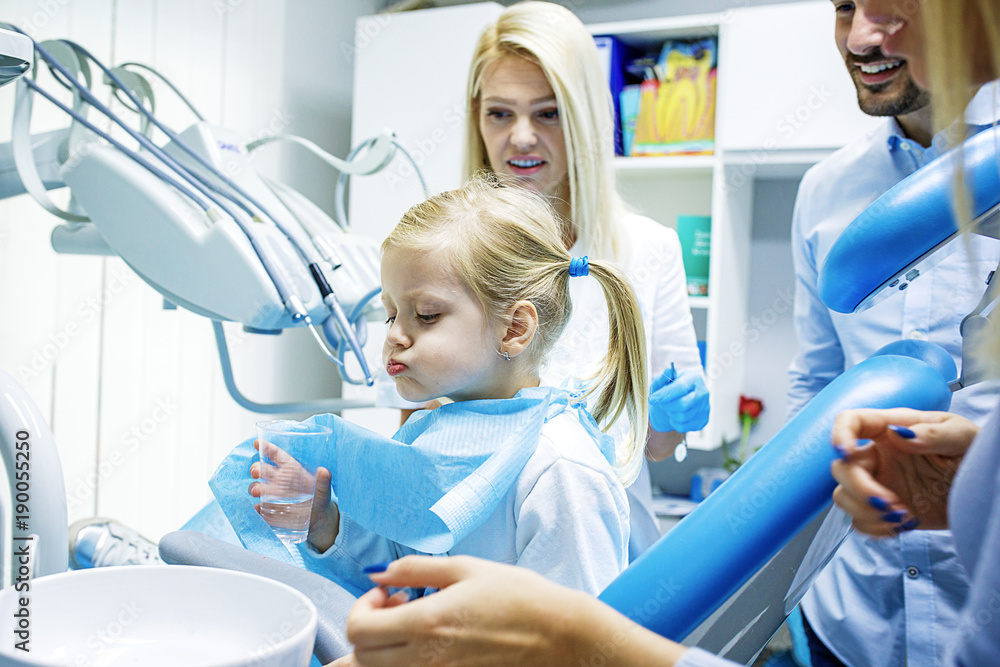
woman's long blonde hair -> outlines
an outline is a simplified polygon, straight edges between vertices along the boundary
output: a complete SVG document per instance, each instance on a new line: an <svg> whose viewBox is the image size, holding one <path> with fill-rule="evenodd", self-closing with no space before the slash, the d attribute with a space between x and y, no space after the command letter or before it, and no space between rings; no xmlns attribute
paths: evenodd
<svg viewBox="0 0 1000 667"><path fill-rule="evenodd" d="M538 65L554 90L566 147L572 224L587 251L604 258L621 260L622 245L617 236L617 222L626 210L615 184L614 162L614 116L610 90L602 70L593 38L578 18L566 8L547 2L528 1L515 4L505 10L496 21L483 32L475 50L467 86L468 117L467 122L466 177L491 168L479 126L479 103L484 73L489 65L506 56L522 57Z"/></svg>
<svg viewBox="0 0 1000 667"><path fill-rule="evenodd" d="M462 188L441 193L411 208L382 244L382 251L446 251L451 270L474 292L489 321L501 321L518 301L531 301L538 314L537 332L523 355L534 368L540 368L546 354L559 337L573 312L568 284L571 256L562 242L556 215L543 196L519 187L505 187L492 177L474 177ZM637 299L626 277L609 262L595 260L589 264L589 275L598 280L604 290L609 313L609 345L605 359L587 394L598 394L592 416L606 430L624 411L631 425L628 439L616 451L615 471L625 486L636 480L643 458L648 420L645 336Z"/></svg>
<svg viewBox="0 0 1000 667"><path fill-rule="evenodd" d="M976 67L986 65L992 68L992 78L1000 77L1000 0L922 0L921 5L926 43L928 73L933 100L935 127L961 127L961 124L951 125L956 118L961 118L975 90L984 81L977 81ZM963 170L957 169L955 177L955 214L961 226L967 230L972 220L971 197L966 187ZM984 351L995 361L1000 362L1000 335L989 341L983 341ZM982 52L976 44L970 44L970 35L985 35L987 48ZM997 168L1000 169L1000 146L997 146Z"/></svg>

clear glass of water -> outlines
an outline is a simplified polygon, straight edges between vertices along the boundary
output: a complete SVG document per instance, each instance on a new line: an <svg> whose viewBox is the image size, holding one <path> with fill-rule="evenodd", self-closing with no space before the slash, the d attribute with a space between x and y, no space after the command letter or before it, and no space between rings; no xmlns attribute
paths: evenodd
<svg viewBox="0 0 1000 667"><path fill-rule="evenodd" d="M317 453L333 432L328 427L289 420L270 420L257 422L259 450L261 493L260 500L260 513L278 537L288 546L303 542L307 537L315 489L316 471L319 464Z"/></svg>

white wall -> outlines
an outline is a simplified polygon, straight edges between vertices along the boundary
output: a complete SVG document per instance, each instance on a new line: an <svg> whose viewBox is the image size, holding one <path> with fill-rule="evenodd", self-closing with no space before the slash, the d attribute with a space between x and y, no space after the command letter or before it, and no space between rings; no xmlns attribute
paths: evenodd
<svg viewBox="0 0 1000 667"><path fill-rule="evenodd" d="M223 454L251 433L258 416L236 406L223 387L209 321L181 310L163 311L161 298L118 259L65 256L54 254L47 238L56 221L24 195L0 203L0 366L23 383L50 422L60 451L69 499L70 520L96 515L112 516L154 539L178 527L211 497L206 482ZM156 68L170 78L209 120L253 137L272 132L298 133L341 155L349 142L352 64L336 45L352 43L355 16L375 10L373 2L342 3L265 0L0 0L0 19L20 26L38 39L71 38L108 63L136 60ZM339 388L332 366L321 359L303 330L277 337L247 337L234 327L230 332L238 383L252 399L289 400L335 395ZM257 167L314 197L329 211L334 174L285 149L277 148L254 158ZM182 129L194 119L163 86L157 86L158 113L173 129ZM38 101L32 129L40 131L66 126L66 119L44 101ZM0 89L0 141L9 141L14 89ZM40 73L40 80L52 84L48 73Z"/></svg>
<svg viewBox="0 0 1000 667"><path fill-rule="evenodd" d="M755 335L747 337L747 365L743 394L763 400L765 410L751 431L750 446L755 447L763 445L784 426L786 419L787 370L798 349L793 327L794 274L790 238L791 215L798 184L798 179L756 180L755 186L750 266L750 292L748 304L749 324Z"/></svg>
<svg viewBox="0 0 1000 667"><path fill-rule="evenodd" d="M746 7L795 2L799 0L551 0L570 9L585 23L601 23L628 20L724 12L728 10ZM434 6L446 6L472 3L480 0L434 0ZM503 5L513 4L518 0L497 0ZM396 3L392 0L385 0L385 5L390 6Z"/></svg>

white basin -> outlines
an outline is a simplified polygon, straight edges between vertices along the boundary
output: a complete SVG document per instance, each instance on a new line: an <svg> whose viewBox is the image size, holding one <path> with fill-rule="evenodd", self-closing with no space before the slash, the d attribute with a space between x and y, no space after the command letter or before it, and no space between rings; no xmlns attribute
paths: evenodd
<svg viewBox="0 0 1000 667"><path fill-rule="evenodd" d="M50 575L31 581L30 597L24 607L24 593L9 587L0 592L0 665L67 667L141 666L146 667L307 667L310 662L317 626L317 609L305 595L283 583L247 573L204 567L172 565L95 568ZM30 654L15 648L19 609L27 608Z"/></svg>

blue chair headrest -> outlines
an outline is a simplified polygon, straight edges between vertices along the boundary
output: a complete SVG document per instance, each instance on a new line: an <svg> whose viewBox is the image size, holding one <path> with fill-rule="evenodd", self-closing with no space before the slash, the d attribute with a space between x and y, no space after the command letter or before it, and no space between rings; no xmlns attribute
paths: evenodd
<svg viewBox="0 0 1000 667"><path fill-rule="evenodd" d="M1000 128L992 127L966 140L963 145L943 154L900 182L876 200L849 225L833 245L820 271L818 286L821 299L832 310L842 313L854 312L899 272L957 234L959 229L952 210L955 171L958 164L962 166L971 196L973 216L979 217L1000 203Z"/></svg>

